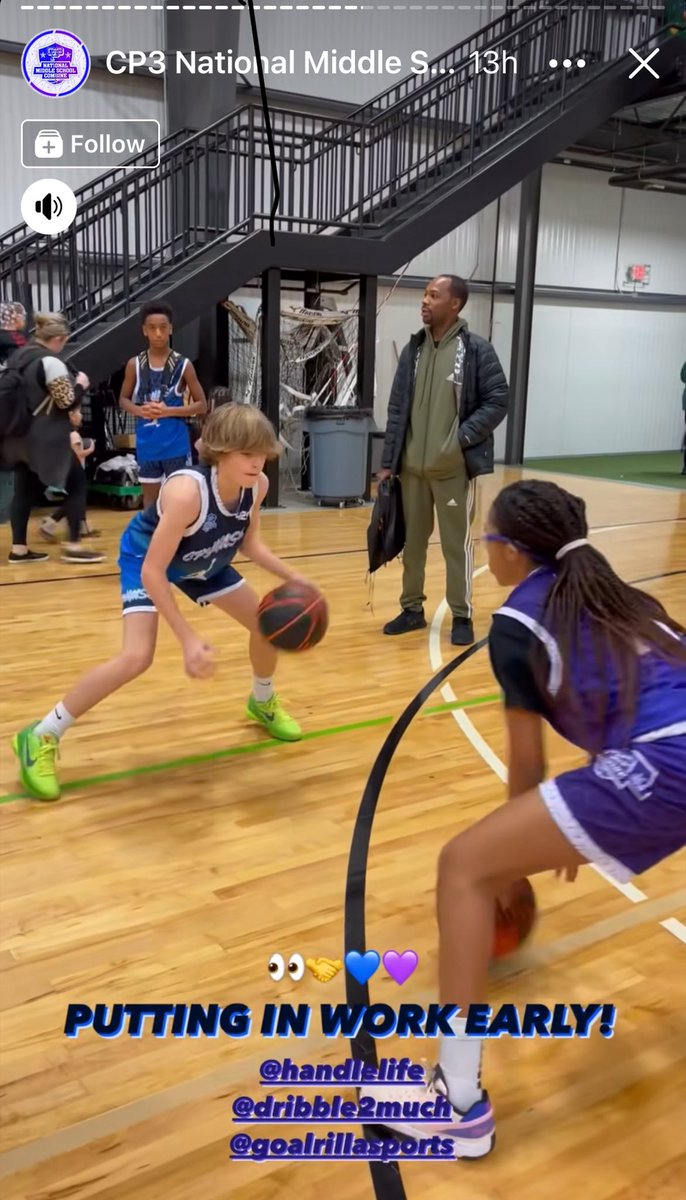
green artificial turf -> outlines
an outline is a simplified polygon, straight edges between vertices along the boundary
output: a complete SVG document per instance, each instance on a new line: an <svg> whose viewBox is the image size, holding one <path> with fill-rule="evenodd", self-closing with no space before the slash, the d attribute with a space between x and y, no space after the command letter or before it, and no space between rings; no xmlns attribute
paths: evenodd
<svg viewBox="0 0 686 1200"><path fill-rule="evenodd" d="M667 452L635 453L616 455L594 455L556 458L529 458L523 464L529 469L663 487L686 489L686 475L682 475L683 455L681 451Z"/></svg>

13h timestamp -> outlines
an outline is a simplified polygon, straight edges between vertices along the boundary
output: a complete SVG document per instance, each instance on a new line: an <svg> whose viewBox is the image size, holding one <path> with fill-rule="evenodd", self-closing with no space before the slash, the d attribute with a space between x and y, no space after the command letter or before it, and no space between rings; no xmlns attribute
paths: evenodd
<svg viewBox="0 0 686 1200"><path fill-rule="evenodd" d="M486 50L484 51L474 51L470 56L475 65L475 72L493 75L498 74L517 74L518 70L517 57L504 51Z"/></svg>

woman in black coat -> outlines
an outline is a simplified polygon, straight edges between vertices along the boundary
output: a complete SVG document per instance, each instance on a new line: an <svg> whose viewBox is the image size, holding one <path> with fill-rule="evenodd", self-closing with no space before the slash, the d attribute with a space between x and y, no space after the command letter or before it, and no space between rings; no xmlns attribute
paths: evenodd
<svg viewBox="0 0 686 1200"><path fill-rule="evenodd" d="M0 304L0 372L4 369L7 359L18 349L25 345L27 340L24 332L26 324L26 313L22 304L11 301ZM4 461L0 453L0 525L7 523L14 489L14 477L13 470Z"/></svg>
<svg viewBox="0 0 686 1200"><path fill-rule="evenodd" d="M72 486L74 462L71 440L72 426L68 413L79 405L90 384L87 376L80 372L74 378L61 356L70 334L68 323L60 314L36 314L35 331L30 342L11 356L9 365L20 372L29 407L33 415L29 432L22 437L7 440L2 448L5 460L14 464L14 494L11 505L12 545L8 561L12 563L27 563L47 560L48 554L30 551L27 542L28 522L32 507L37 478L52 499L59 498L70 525L70 536L62 557L68 562L99 562L103 555L84 548L80 543L82 497L77 497Z"/></svg>

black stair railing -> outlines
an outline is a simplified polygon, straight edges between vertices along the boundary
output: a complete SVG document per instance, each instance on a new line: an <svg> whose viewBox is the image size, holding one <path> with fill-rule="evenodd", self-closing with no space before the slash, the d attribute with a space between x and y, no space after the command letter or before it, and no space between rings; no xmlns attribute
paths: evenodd
<svg viewBox="0 0 686 1200"><path fill-rule="evenodd" d="M645 55L661 33L661 11L645 5L618 17L616 4L581 7L577 0L559 0L532 14L530 5L507 15L434 62L451 62L453 74L436 72L428 80L415 76L385 93L363 116L328 122L290 109L272 108L271 119L280 172L281 204L274 226L281 233L353 234L381 238L442 189L455 186L523 137L534 123L563 112L589 80L614 70L631 46ZM248 104L198 134L166 144L155 171L116 171L83 189L75 221L67 232L51 240L31 233L0 244L0 290L5 297L33 294L35 308L61 309L83 332L102 320L128 313L141 295L197 261L268 227L272 193L267 134L262 110ZM586 62L584 68L550 68L551 58ZM500 71L476 70L475 51L484 56L484 66L498 62Z"/></svg>
<svg viewBox="0 0 686 1200"><path fill-rule="evenodd" d="M35 308L59 309L82 330L123 308L126 312L139 295L155 283L162 283L183 264L191 264L216 246L267 226L272 200L266 127L262 110L247 106L164 152L155 171L129 173L103 187L82 202L70 230L52 239L31 233L9 246L0 247L0 282L4 296L32 294ZM315 193L314 176L302 171L301 150L322 122L310 115L275 109L271 114L287 213L278 219L281 231L314 231L314 221L297 215L311 209L321 224L321 214L329 215L323 195ZM333 192L332 181L326 171L317 177L315 187ZM341 204L349 203L349 190L342 193Z"/></svg>
<svg viewBox="0 0 686 1200"><path fill-rule="evenodd" d="M470 59L474 53L484 51L493 40L509 30L521 15L515 10L510 10L505 15L495 19L426 64L428 70L413 72L350 113L350 118L371 124L381 119L391 110L403 105L413 94L427 82L452 75L459 64Z"/></svg>
<svg viewBox="0 0 686 1200"><path fill-rule="evenodd" d="M400 80L348 114L353 119L370 123L380 119L390 110L402 104L429 81L454 72L455 68L471 58L475 52L482 52L503 35L513 30L517 23L531 15L534 4L524 4L522 8L511 9L432 60L426 73L413 73ZM617 58L620 53L619 40L614 40L612 29L617 31L616 38L629 19L634 23L631 30L641 39L664 24L665 0L635 0L632 5L622 4L620 0L590 0L586 6L577 1L571 6L566 0L543 0L539 7L542 13L544 7L551 12L573 8L580 11L586 9L584 15L591 34L595 23L598 33L608 29L610 33L605 45L609 57ZM568 56L563 52L559 61ZM628 42L636 47L637 43Z"/></svg>
<svg viewBox="0 0 686 1200"><path fill-rule="evenodd" d="M111 184L126 177L132 169L143 170L158 158L158 148L155 146L139 154L132 156L121 163L93 179L75 191L77 203L81 204ZM0 235L0 249L14 245L26 238L27 226L20 224ZM169 148L189 138L192 132L188 129L180 129L160 140L159 155Z"/></svg>
<svg viewBox="0 0 686 1200"><path fill-rule="evenodd" d="M447 178L468 177L497 149L502 153L508 141L521 138L533 121L564 111L589 81L615 70L617 61L627 56L630 47L645 53L660 35L663 8L643 6L627 13L613 5L580 7L577 0L563 0L532 15L526 5L515 26L502 18L487 28L499 30L489 41L487 51L477 50L483 70L477 70L473 46L480 39L476 35L434 62L438 72L422 83L419 75L388 91L360 113L373 112L364 125L367 132L361 152L360 175L364 181L359 205L336 213L336 221L355 220L363 210L366 220L377 224L390 204L414 204ZM568 69L561 66L566 58L575 65ZM440 73L450 61L452 74ZM379 113L379 100L388 101ZM560 65L550 68L553 59Z"/></svg>

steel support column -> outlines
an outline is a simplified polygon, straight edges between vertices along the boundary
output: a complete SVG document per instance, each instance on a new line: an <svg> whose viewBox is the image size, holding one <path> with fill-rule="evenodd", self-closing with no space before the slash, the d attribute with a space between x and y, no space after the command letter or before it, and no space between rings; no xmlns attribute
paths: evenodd
<svg viewBox="0 0 686 1200"><path fill-rule="evenodd" d="M534 300L534 294L542 173L540 169L522 181L521 193L511 358L510 367L510 399L506 435L505 462L511 465L523 462Z"/></svg>
<svg viewBox="0 0 686 1200"><path fill-rule="evenodd" d="M280 398L280 309L281 273L279 269L273 268L264 272L262 276L261 368L261 404L262 410L272 423L278 435L280 428L279 404ZM270 508L278 507L279 497L279 460L266 463L265 469L270 485L264 506Z"/></svg>
<svg viewBox="0 0 686 1200"><path fill-rule="evenodd" d="M181 6L177 12L170 8L164 9L165 47L171 61L165 78L166 132L171 133L182 128L201 130L221 119L236 106L236 87L235 76L218 73L202 73L193 75L191 83L172 66L177 51L185 53L188 60L191 52L213 54L219 48L236 53L238 48L240 25L240 12L215 10L207 6L207 11L185 11Z"/></svg>
<svg viewBox="0 0 686 1200"><path fill-rule="evenodd" d="M374 409L374 380L376 337L378 281L376 276L363 275L360 279L359 292L357 383L357 394L356 403L358 407Z"/></svg>
<svg viewBox="0 0 686 1200"><path fill-rule="evenodd" d="M230 386L229 373L229 316L224 304L220 302L201 316L198 327L197 373L201 384L207 393L214 386Z"/></svg>

